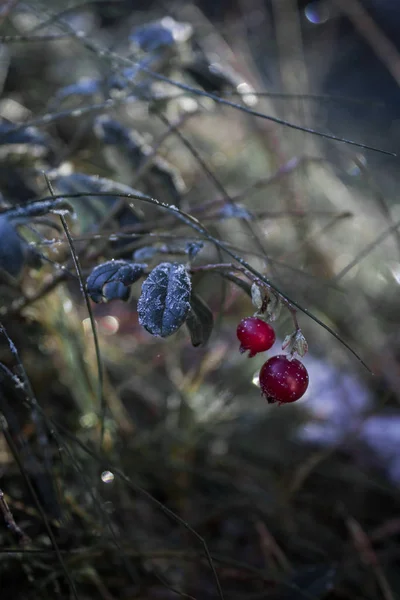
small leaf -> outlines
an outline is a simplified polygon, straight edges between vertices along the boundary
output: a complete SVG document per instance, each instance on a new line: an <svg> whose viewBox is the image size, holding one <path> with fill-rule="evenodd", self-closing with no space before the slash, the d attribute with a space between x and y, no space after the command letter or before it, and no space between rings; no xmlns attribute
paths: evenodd
<svg viewBox="0 0 400 600"><path fill-rule="evenodd" d="M159 21L150 22L136 28L129 38L133 49L139 49L145 52L152 52L165 49L186 41L190 38L193 32L193 28L190 24L175 21L172 17L166 17Z"/></svg>
<svg viewBox="0 0 400 600"><path fill-rule="evenodd" d="M217 214L218 217L222 219L229 219L231 218L248 220L249 221L255 218L253 216L244 206L237 204L229 204L227 203L221 208Z"/></svg>
<svg viewBox="0 0 400 600"><path fill-rule="evenodd" d="M104 301L108 302L112 300L118 299L124 301L128 301L130 294L130 287L126 286L122 283L113 281L106 284L103 288L103 293Z"/></svg>
<svg viewBox="0 0 400 600"><path fill-rule="evenodd" d="M186 190L186 186L178 170L165 159L159 156L155 156L149 169L149 174L148 181L153 185L159 186L159 188L164 189L168 195L167 200L179 207L182 199L182 195Z"/></svg>
<svg viewBox="0 0 400 600"><path fill-rule="evenodd" d="M271 322L275 322L279 318L281 311L282 307L282 303L279 297L275 294L271 292L269 295L267 304L265 312L265 316L267 320Z"/></svg>
<svg viewBox="0 0 400 600"><path fill-rule="evenodd" d="M167 337L173 334L185 321L190 310L191 281L184 264L166 262L158 265L150 274L142 285L142 291L138 303L138 309L139 323L154 336Z"/></svg>
<svg viewBox="0 0 400 600"><path fill-rule="evenodd" d="M112 260L97 266L93 269L86 282L87 291L91 299L96 303L117 298L124 300L129 298L129 289L125 293L121 287L107 287L112 283L117 283L121 284L127 288L135 282L142 276L147 265L136 263L132 263L122 260Z"/></svg>
<svg viewBox="0 0 400 600"><path fill-rule="evenodd" d="M282 345L282 350L286 350L290 354L292 355L296 353L302 357L308 352L308 344L301 330L297 329L292 333L286 336Z"/></svg>
<svg viewBox="0 0 400 600"><path fill-rule="evenodd" d="M204 243L200 241L192 241L187 243L185 247L185 251L188 255L189 261L193 261L194 259L204 246Z"/></svg>
<svg viewBox="0 0 400 600"><path fill-rule="evenodd" d="M191 309L187 317L186 322L191 337L192 345L195 347L205 345L209 339L213 329L214 320L212 312L202 298L201 298L195 294L192 294L190 303Z"/></svg>
<svg viewBox="0 0 400 600"><path fill-rule="evenodd" d="M254 282L251 287L251 292L252 302L255 307L259 310L262 308L265 298L265 293L263 293L263 290L258 284Z"/></svg>
<svg viewBox="0 0 400 600"><path fill-rule="evenodd" d="M137 249L133 254L133 259L139 261L145 260L147 261L153 259L156 254L159 253L159 248L152 246L144 246L144 247Z"/></svg>
<svg viewBox="0 0 400 600"><path fill-rule="evenodd" d="M124 126L117 120L105 115L101 115L95 119L94 134L103 142L106 161L117 173L124 168L131 170L140 169L145 162L150 159L150 164L146 167L147 172L143 177L143 181L150 187L149 192L157 197L157 190L162 188L164 201L180 206L182 194L187 190L185 184L178 170L165 159L153 153L153 149L139 132ZM167 199L164 194L168 194Z"/></svg>
<svg viewBox="0 0 400 600"><path fill-rule="evenodd" d="M138 191L128 186L109 179L82 173L73 173L69 175L58 175L51 181L59 194L90 194L90 196L73 199L74 198L67 199L69 204L71 204L76 212L81 233L91 231L99 221L106 217L112 207L120 198L118 194L141 194ZM140 222L142 218L142 213L135 207L135 211L126 209L125 214L128 213L129 220L123 224L136 224ZM110 196L96 196L97 192L110 194ZM121 217L125 215L123 210ZM129 206L133 207L131 201Z"/></svg>
<svg viewBox="0 0 400 600"><path fill-rule="evenodd" d="M111 90L116 90L121 91L127 89L128 93L131 93L132 83L135 78L137 74L137 68L133 67L127 67L118 72L111 74L107 82L108 85ZM140 88L142 84L138 85L140 86L135 85L134 89L137 93L138 88Z"/></svg>
<svg viewBox="0 0 400 600"><path fill-rule="evenodd" d="M106 146L116 146L125 152L130 161L132 168L138 169L146 157L146 150L152 151L145 144L143 138L136 132L124 126L117 120L112 118L107 115L101 115L95 119L94 126L94 132L98 139Z"/></svg>
<svg viewBox="0 0 400 600"><path fill-rule="evenodd" d="M18 277L24 266L27 255L28 246L24 240L19 235L14 226L6 216L2 215L0 218L0 270L4 271L13 277Z"/></svg>
<svg viewBox="0 0 400 600"><path fill-rule="evenodd" d="M61 88L56 95L56 99L60 101L72 96L84 97L93 95L101 91L101 80L90 78L83 78L75 83Z"/></svg>
<svg viewBox="0 0 400 600"><path fill-rule="evenodd" d="M39 158L45 158L51 161L54 159L54 151L50 137L33 126L23 128L19 127L16 128L14 124L4 119L0 119L0 155L3 160L11 159L16 162L22 162L26 164L30 164Z"/></svg>
<svg viewBox="0 0 400 600"><path fill-rule="evenodd" d="M49 146L50 138L44 133L35 127L15 128L14 124L5 120L5 119L0 121L0 144L13 144L18 145L25 144L33 146L39 146L46 150Z"/></svg>
<svg viewBox="0 0 400 600"><path fill-rule="evenodd" d="M197 84L207 91L223 93L227 89L236 89L239 84L243 81L242 77L227 65L223 65L218 63L213 60L209 60L206 55L202 55L198 54L193 62L189 63L185 68L186 72L195 80Z"/></svg>
<svg viewBox="0 0 400 600"><path fill-rule="evenodd" d="M185 66L184 69L194 80L199 85L207 92L222 93L226 91L236 91L241 97L243 102L249 106L254 106L257 102L257 97L254 93L254 89L244 80L242 75L235 71L231 66L217 63L214 59L209 58L204 54L197 53L194 60Z"/></svg>

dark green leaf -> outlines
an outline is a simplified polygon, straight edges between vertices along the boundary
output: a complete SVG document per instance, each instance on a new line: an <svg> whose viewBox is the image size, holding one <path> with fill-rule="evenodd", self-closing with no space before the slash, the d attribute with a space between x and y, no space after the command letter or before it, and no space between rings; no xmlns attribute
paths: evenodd
<svg viewBox="0 0 400 600"><path fill-rule="evenodd" d="M214 321L212 312L204 301L200 297L195 294L192 294L190 303L191 309L187 317L186 323L191 337L192 345L196 347L206 344L212 332Z"/></svg>

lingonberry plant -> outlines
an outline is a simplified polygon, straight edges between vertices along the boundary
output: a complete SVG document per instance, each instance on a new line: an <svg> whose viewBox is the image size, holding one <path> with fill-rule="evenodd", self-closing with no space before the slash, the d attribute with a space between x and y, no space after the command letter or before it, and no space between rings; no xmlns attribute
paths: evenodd
<svg viewBox="0 0 400 600"><path fill-rule="evenodd" d="M265 362L260 371L259 381L262 392L269 403L277 403L281 404L294 402L302 397L308 388L309 379L307 370L299 360L283 355L278 355L271 358Z"/></svg>
<svg viewBox="0 0 400 600"><path fill-rule="evenodd" d="M218 366L225 349L217 342L210 352L186 353L188 338L195 347L206 345L213 331L215 315L225 324L231 284L252 298L257 314L243 318L236 331L241 350L251 357L269 350L275 342L274 324L282 309L290 313L294 326L282 345L283 355L271 357L260 370L260 386L269 403L292 403L303 395L308 385L307 370L295 357L306 353L307 344L297 322L297 310L324 324L278 289L275 280L302 297L296 284L305 275L303 262L281 258L281 243L288 250L284 225L274 239L264 237L264 222L291 216L248 197L315 161L306 156L281 157L275 133L246 131L244 119L231 124L236 110L281 125L285 122L265 113L256 94L239 73L215 61L217 50L209 55L190 24L168 18L136 27L123 39L91 29L99 19L89 17L88 30L73 31L74 19L46 11L43 1L30 17L25 3L9 2L16 14L11 27L27 41L61 43L56 52L47 52L44 61L4 51L6 44L21 43L20 35L0 39L0 84L1 100L0 141L0 314L19 335L14 345L0 322L1 362L7 351L13 360L0 365L0 429L14 457L21 453L21 470L39 491L38 515L43 503L61 524L62 507L50 474L59 449L81 481L68 503L74 520L88 514L88 529L82 528L81 548L99 537L91 517L95 507L110 526L106 537L122 553L137 543L132 534L158 548L164 523L145 530L152 512L140 520L141 503L131 503L144 531L124 527L128 496L124 493L122 514L118 513L117 490L106 496L115 510L105 512L94 463L84 464L85 455L104 466L109 455L115 457L115 474L135 498L138 494L202 542L220 600L221 586L205 541L185 522L134 482L142 480L174 506L190 506L184 499L196 489L207 490L201 506L209 506L208 485L196 480L203 457L206 471L217 462L205 427L215 413L204 409L211 398L219 412L227 386L215 393L215 381L210 378L210 388L202 385L204 375ZM133 589L142 591L141 579L160 581L156 559L150 576L150 556L142 569L139 547L137 556L111 557L110 564L125 564L129 580L120 596ZM29 570L29 583L38 581L37 570L42 571L50 589L36 588L48 599L65 586L47 576L55 558L46 552ZM63 563L62 552L56 554L73 593L75 579L105 586L90 574L103 572L103 565L83 572L80 561ZM31 355L28 334L35 329L34 357L29 362L35 381L32 387L15 349L20 345ZM0 491L0 507L10 532L24 540L24 535L13 520ZM279 266L294 269L300 265L299 279L281 280L272 267L279 257ZM258 580L251 591L246 568L241 576L247 597L260 592ZM177 578L186 587L198 580L191 569ZM299 205L293 217L315 218L316 210L308 212ZM203 597L209 582L199 590L189 588L187 597ZM231 234L236 227L246 231L246 245ZM76 283L80 285L87 306L81 311ZM50 419L41 408L41 397L48 398ZM215 290L210 282L216 273L223 281ZM177 529L170 529L166 547L176 538ZM89 325L93 336L86 339L82 323ZM36 344L36 325L40 325L42 343ZM269 148L276 148L277 160L269 160ZM72 66L66 74L54 61ZM69 434L74 427L86 445ZM241 482L229 473L227 485ZM32 427L27 427L26 410L30 410ZM137 324L159 340L150 340ZM176 341L158 342L178 333ZM39 37L40 27L46 27L47 37ZM229 396L238 397L230 381ZM94 354L85 352L93 339ZM125 434L121 445L116 437L119 431ZM84 74L84 79L72 80L75 73ZM99 440L100 454L91 451ZM110 483L108 470L101 482ZM0 548L5 545L0 525ZM299 127L314 136L317 131ZM60 380L53 376L62 367ZM128 33L128 21L120 31ZM123 473L132 472L132 482Z"/></svg>
<svg viewBox="0 0 400 600"><path fill-rule="evenodd" d="M306 368L299 360L294 358L295 353L303 357L308 350L308 345L298 323L296 312L291 304L283 297L271 293L266 286L254 281L251 287L251 296L253 304L257 309L256 316L244 318L237 327L237 336L241 342L240 353L249 350L249 357L270 349L274 343L276 338L274 329L265 320L275 321L279 316L282 304L286 304L292 316L295 330L285 338L281 348L288 354L271 357L262 367L259 376L259 383L263 394L267 399L269 403L287 403L296 401L303 396L308 386L308 374Z"/></svg>
<svg viewBox="0 0 400 600"><path fill-rule="evenodd" d="M269 324L257 317L249 317L242 319L237 328L237 336L241 344L239 349L241 353L249 352L248 356L252 357L261 352L269 350L275 342L276 337L274 329Z"/></svg>

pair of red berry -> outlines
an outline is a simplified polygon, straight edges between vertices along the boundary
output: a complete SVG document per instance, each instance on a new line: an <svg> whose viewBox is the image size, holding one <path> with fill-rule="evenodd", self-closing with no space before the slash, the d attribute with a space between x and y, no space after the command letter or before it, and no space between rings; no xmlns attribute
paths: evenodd
<svg viewBox="0 0 400 600"><path fill-rule="evenodd" d="M267 360L261 368L259 377L260 385L263 394L267 399L269 403L292 403L302 397L307 389L309 380L307 370L299 360L283 355L278 355ZM275 342L276 337L274 329L267 323L258 317L247 317L240 322L237 328L237 336L241 344L240 349L241 354L249 350L249 357L254 357L257 353L269 350Z"/></svg>

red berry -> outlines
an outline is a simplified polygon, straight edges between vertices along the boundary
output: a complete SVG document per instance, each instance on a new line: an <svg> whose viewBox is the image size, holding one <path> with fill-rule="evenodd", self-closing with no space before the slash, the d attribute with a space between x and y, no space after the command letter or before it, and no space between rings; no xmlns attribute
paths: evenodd
<svg viewBox="0 0 400 600"><path fill-rule="evenodd" d="M257 353L265 351L271 348L275 341L275 333L273 328L266 322L256 317L247 317L240 322L237 328L237 336L241 344L240 347L240 352L243 353L249 350L249 357L254 357Z"/></svg>
<svg viewBox="0 0 400 600"><path fill-rule="evenodd" d="M262 366L259 377L260 385L263 394L270 403L289 403L297 400L304 395L308 387L309 379L307 370L299 360L295 359L290 359L284 355L279 355L271 358Z"/></svg>

